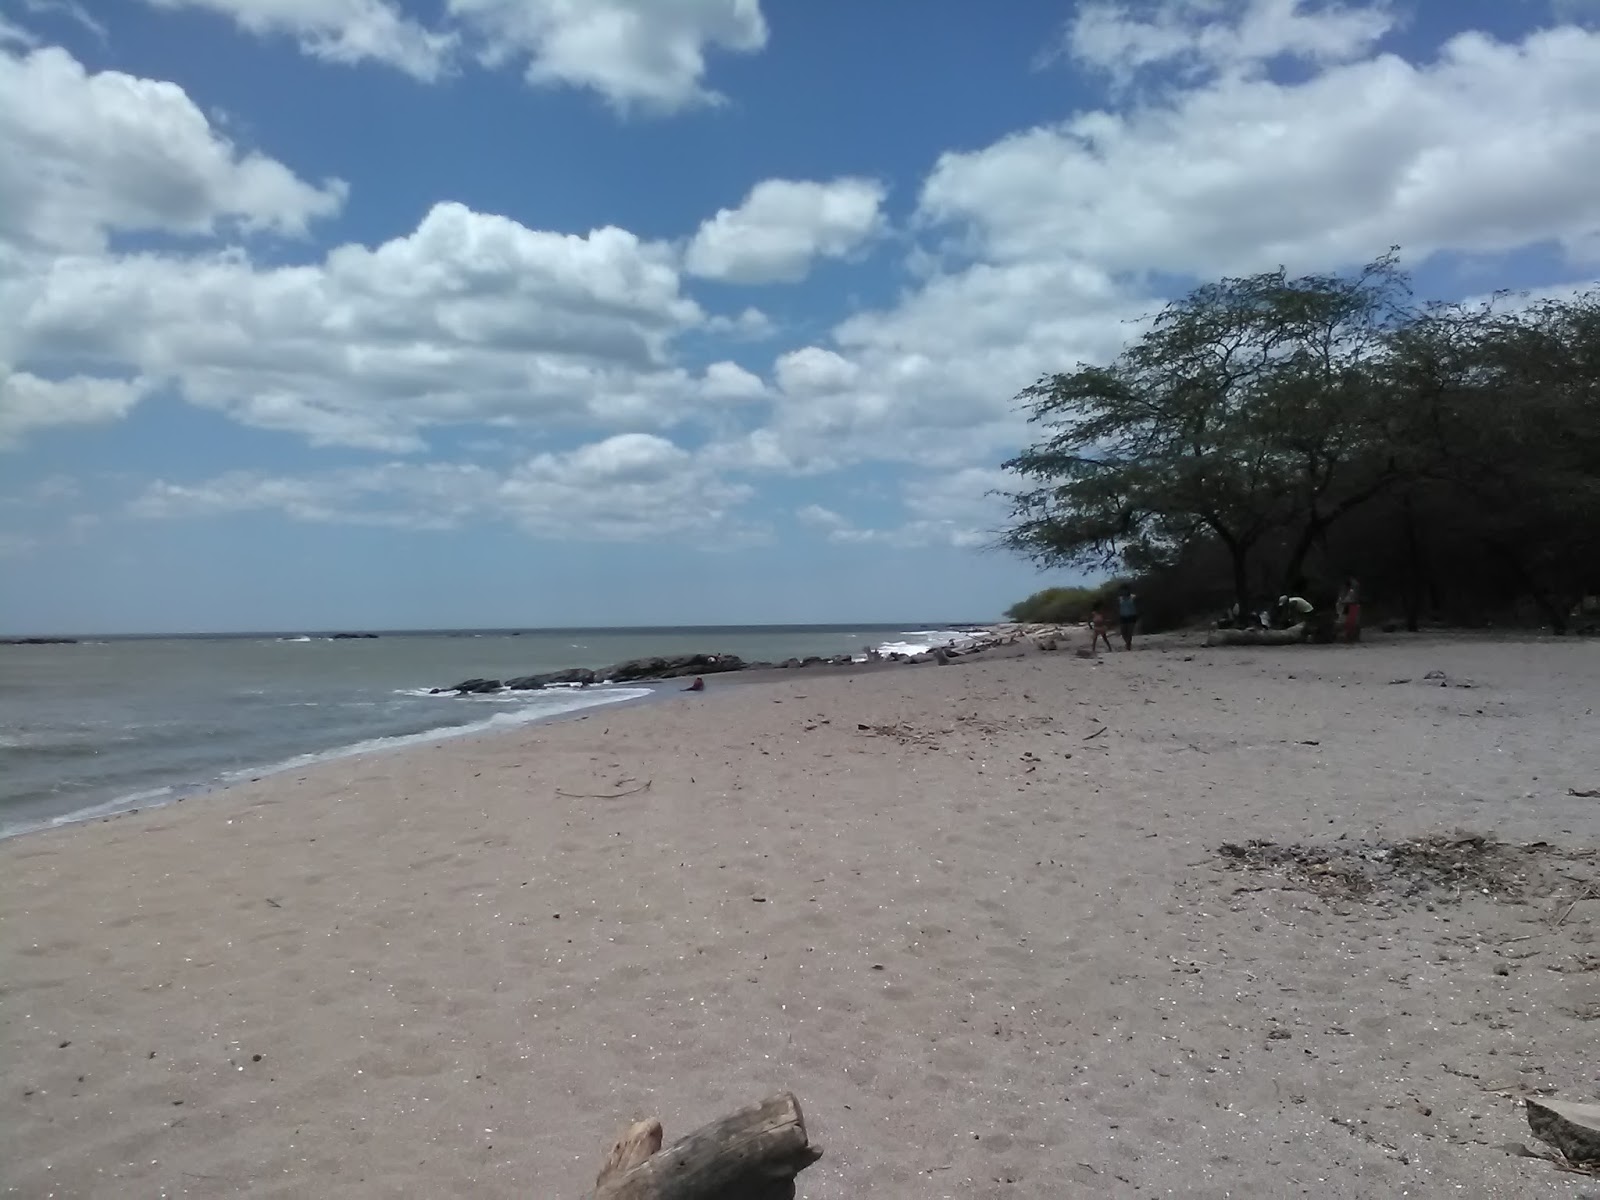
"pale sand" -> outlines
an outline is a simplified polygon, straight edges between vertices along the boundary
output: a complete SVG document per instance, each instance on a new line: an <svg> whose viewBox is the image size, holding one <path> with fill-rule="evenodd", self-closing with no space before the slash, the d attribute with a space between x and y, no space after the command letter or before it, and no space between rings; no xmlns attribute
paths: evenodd
<svg viewBox="0 0 1600 1200"><path fill-rule="evenodd" d="M670 1138L768 1092L794 1089L827 1156L801 1178L803 1196L1578 1196L1600 1184L1498 1148L1527 1136L1522 1108L1494 1088L1532 1085L1585 1101L1599 1089L1597 901L1580 902L1558 927L1555 900L1366 907L1219 867L1222 841L1413 835L1462 827L1572 848L1600 846L1600 801L1566 794L1600 785L1600 644L1405 643L1356 648L1139 652L1092 664L1067 654L745 686L712 681L708 693L509 734L324 765L157 811L0 844L5 1082L0 1101L0 1175L10 1196L578 1197L588 1186L611 1136L634 1116L659 1114ZM1420 683L1431 667L1476 681L1471 691ZM650 789L621 799L560 798L637 786ZM904 724L909 743L856 728Z"/></svg>

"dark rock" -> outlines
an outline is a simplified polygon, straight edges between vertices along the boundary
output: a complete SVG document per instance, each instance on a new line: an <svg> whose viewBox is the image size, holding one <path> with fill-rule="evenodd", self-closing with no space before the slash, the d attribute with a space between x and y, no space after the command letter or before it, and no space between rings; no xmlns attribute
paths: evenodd
<svg viewBox="0 0 1600 1200"><path fill-rule="evenodd" d="M502 689L502 681L479 678L474 678L459 683L449 690L463 695L492 693Z"/></svg>
<svg viewBox="0 0 1600 1200"><path fill-rule="evenodd" d="M560 671L531 675L510 679L504 685L510 690L535 690L554 685L564 685L577 684L581 686L589 686L595 682L596 672L586 668L574 668Z"/></svg>
<svg viewBox="0 0 1600 1200"><path fill-rule="evenodd" d="M331 635L331 640L349 640L376 639L379 635L372 633L335 633Z"/></svg>
<svg viewBox="0 0 1600 1200"><path fill-rule="evenodd" d="M797 668L803 665L799 658L792 657L779 664L780 668L789 669Z"/></svg>
<svg viewBox="0 0 1600 1200"><path fill-rule="evenodd" d="M829 665L849 665L853 663L853 656L847 654L833 655L828 661Z"/></svg>
<svg viewBox="0 0 1600 1200"><path fill-rule="evenodd" d="M667 657L654 657L629 660L595 673L595 677L618 682L671 678L738 671L746 668L743 660L734 655L714 654L695 654Z"/></svg>
<svg viewBox="0 0 1600 1200"><path fill-rule="evenodd" d="M14 638L0 639L0 645L53 645L78 644L78 639L72 638L28 637Z"/></svg>

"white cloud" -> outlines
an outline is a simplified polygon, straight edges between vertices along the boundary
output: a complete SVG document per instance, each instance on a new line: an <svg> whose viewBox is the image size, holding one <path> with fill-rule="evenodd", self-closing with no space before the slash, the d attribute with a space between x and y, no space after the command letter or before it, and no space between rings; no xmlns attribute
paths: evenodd
<svg viewBox="0 0 1600 1200"><path fill-rule="evenodd" d="M316 443L403 453L421 448L421 430L443 424L594 423L615 428L669 426L695 413L761 395L761 381L729 362L696 374L671 362L671 337L704 321L700 307L681 293L673 250L611 227L581 237L529 229L507 219L444 203L434 208L411 234L371 248L352 244L334 249L318 264L262 270L236 251L186 259L157 255L59 258L21 288L8 333L0 330L0 359L8 341L13 362L79 360L175 383L182 396L253 426L299 433Z"/></svg>
<svg viewBox="0 0 1600 1200"><path fill-rule="evenodd" d="M757 184L737 209L723 209L703 223L687 248L684 262L690 274L734 283L753 284L797 281L805 277L816 258L845 258L882 229L881 207L886 190L875 180L848 177L825 183L772 179Z"/></svg>
<svg viewBox="0 0 1600 1200"><path fill-rule="evenodd" d="M597 92L618 110L644 109L663 113L720 101L721 96L704 85L708 52L753 53L765 47L768 31L758 0L446 0L444 22L434 29L407 15L399 0L145 0L164 9L201 9L224 17L252 36L293 38L305 54L326 62L350 65L369 62L388 65L424 82L439 80L470 55L493 67L516 62L532 85L583 87Z"/></svg>
<svg viewBox="0 0 1600 1200"><path fill-rule="evenodd" d="M1176 66L1188 73L1246 73L1260 70L1275 59L1290 58L1321 64L1348 61L1368 52L1396 23L1388 5L1328 3L1313 4L1303 0L1158 0L1139 6L1099 2L1082 4L1068 28L1066 49L1077 62L1102 69L1124 83L1142 69Z"/></svg>
<svg viewBox="0 0 1600 1200"><path fill-rule="evenodd" d="M1392 56L1332 67L1297 85L1231 77L1117 114L1099 111L1009 137L981 151L943 155L922 191L922 217L952 227L963 245L991 261L1020 262L1067 255L1109 270L1209 274L1287 263L1299 269L1361 262L1396 242L1418 257L1442 248L1494 252L1552 239L1577 252L1600 226L1600 195L1587 164L1600 160L1600 36L1568 27L1535 33L1515 45L1468 33L1448 41L1434 62L1416 66Z"/></svg>
<svg viewBox="0 0 1600 1200"><path fill-rule="evenodd" d="M52 426L98 424L120 419L130 411L148 388L147 381L79 376L58 380L46 379L26 372L12 371L0 361L0 448L12 447L28 432Z"/></svg>
<svg viewBox="0 0 1600 1200"><path fill-rule="evenodd" d="M797 520L804 524L826 530L835 530L849 527L850 523L846 518L837 512L817 504L809 504L797 509L795 515Z"/></svg>
<svg viewBox="0 0 1600 1200"><path fill-rule="evenodd" d="M719 479L703 462L671 441L649 434L630 432L564 452L539 454L503 472L475 464L394 462L300 477L276 477L248 472L234 472L197 484L154 483L131 504L131 515L151 519L211 517L249 511L272 511L307 522L379 525L418 529L450 529L472 519L502 519L544 538L634 541L666 537L701 539L751 536L738 511L751 498L751 488Z"/></svg>
<svg viewBox="0 0 1600 1200"><path fill-rule="evenodd" d="M293 38L305 54L331 63L354 64L369 61L390 65L422 81L434 81L447 71L458 38L453 34L432 31L406 16L399 5L388 0L145 0L156 7L203 9L230 19L243 30L257 36L285 36Z"/></svg>
<svg viewBox="0 0 1600 1200"><path fill-rule="evenodd" d="M24 6L32 14L58 14L91 34L103 43L108 39L108 32L104 24L92 16L75 0L23 0Z"/></svg>
<svg viewBox="0 0 1600 1200"><path fill-rule="evenodd" d="M641 108L669 112L721 99L703 84L708 49L748 54L764 48L769 33L758 0L448 0L449 13L483 45L485 58L493 64L526 58L525 77L535 85L562 85L594 89L617 109Z"/></svg>
<svg viewBox="0 0 1600 1200"><path fill-rule="evenodd" d="M209 235L230 226L292 235L303 234L311 221L339 211L346 187L336 180L314 187L279 162L252 152L243 152L216 132L179 86L108 71L91 75L63 49L46 48L19 56L0 49L0 243L86 252L102 248L112 231L153 231L190 235Z"/></svg>
<svg viewBox="0 0 1600 1200"><path fill-rule="evenodd" d="M1004 503L989 493L1008 485L1002 471L987 468L968 468L947 473L917 475L902 482L902 500L908 519L896 526L864 529L837 512L813 503L796 511L796 520L825 532L829 541L846 544L871 544L908 548L942 545L971 549L991 543L1005 516Z"/></svg>
<svg viewBox="0 0 1600 1200"><path fill-rule="evenodd" d="M1027 434L1012 398L1043 373L1078 361L1114 356L1148 302L1130 295L1103 272L1068 261L1049 259L1034 264L975 265L928 279L892 309L858 314L834 328L833 347L807 346L780 356L772 369L777 389L771 420L764 428L719 442L710 452L733 469L813 473L868 459L908 462L931 467L959 467L1005 454Z"/></svg>
<svg viewBox="0 0 1600 1200"><path fill-rule="evenodd" d="M39 44L39 38L28 30L8 20L4 15L0 13L0 51L4 51L7 47L30 49Z"/></svg>

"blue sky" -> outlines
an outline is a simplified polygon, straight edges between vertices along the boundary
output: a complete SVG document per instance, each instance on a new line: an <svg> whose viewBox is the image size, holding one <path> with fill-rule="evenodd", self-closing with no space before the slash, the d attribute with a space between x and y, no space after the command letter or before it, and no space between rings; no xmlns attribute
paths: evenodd
<svg viewBox="0 0 1600 1200"><path fill-rule="evenodd" d="M1582 285L1600 273L1600 0L1263 0L1102 3L792 0L117 0L0 0L0 629L11 633L980 619L1053 579L984 548L1001 519L998 464L1028 436L1011 398L1041 373L1113 356L1144 313L1193 281L1284 264L1297 271L1349 268L1400 243L1422 294L1442 298Z"/></svg>

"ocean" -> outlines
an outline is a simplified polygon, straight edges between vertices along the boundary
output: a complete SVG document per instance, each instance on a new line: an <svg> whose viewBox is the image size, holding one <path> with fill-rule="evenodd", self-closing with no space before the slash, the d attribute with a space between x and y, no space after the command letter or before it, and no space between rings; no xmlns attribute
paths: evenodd
<svg viewBox="0 0 1600 1200"><path fill-rule="evenodd" d="M706 652L735 654L751 662L861 652L866 645L912 653L960 636L941 627L858 625L389 633L370 640L307 634L118 638L57 645L0 645L0 838L165 802L242 780L323 760L549 719L587 708L649 697L649 686L596 687L469 697L427 694L473 676L501 678L578 666L598 668L635 657Z"/></svg>

